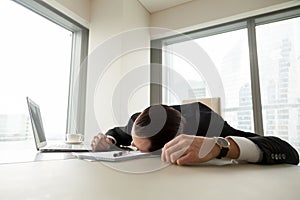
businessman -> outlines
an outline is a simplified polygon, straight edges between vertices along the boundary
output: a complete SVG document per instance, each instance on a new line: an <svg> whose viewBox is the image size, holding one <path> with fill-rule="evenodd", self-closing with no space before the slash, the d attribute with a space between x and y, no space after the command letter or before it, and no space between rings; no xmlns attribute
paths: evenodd
<svg viewBox="0 0 300 200"><path fill-rule="evenodd" d="M150 106L142 112L133 114L126 126L110 129L106 134L100 133L93 138L91 145L94 151L108 150L115 146L121 147L131 145L136 147L143 152L152 152L162 149L161 159L164 161L180 165L205 162L215 158L228 158L246 161L251 163L270 164L278 164L282 163L293 164L299 164L299 157L297 152L291 145L277 137L267 136L264 137L256 134L239 130L233 128L217 114L208 107L203 104L198 102L189 104L172 106L160 105Z"/></svg>

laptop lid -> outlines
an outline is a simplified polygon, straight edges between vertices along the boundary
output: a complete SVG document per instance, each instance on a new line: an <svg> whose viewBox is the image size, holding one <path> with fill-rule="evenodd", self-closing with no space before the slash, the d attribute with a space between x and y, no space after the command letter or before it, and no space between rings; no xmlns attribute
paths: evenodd
<svg viewBox="0 0 300 200"><path fill-rule="evenodd" d="M38 105L32 100L28 97L26 97L30 116L32 126L32 130L34 134L34 137L37 150L47 145L44 129L43 125L42 120L40 109Z"/></svg>

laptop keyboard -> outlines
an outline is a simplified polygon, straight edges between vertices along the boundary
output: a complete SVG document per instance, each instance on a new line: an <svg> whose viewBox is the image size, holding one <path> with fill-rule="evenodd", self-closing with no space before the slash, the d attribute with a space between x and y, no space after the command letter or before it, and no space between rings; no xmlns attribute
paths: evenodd
<svg viewBox="0 0 300 200"><path fill-rule="evenodd" d="M46 148L53 148L58 149L59 148L63 149L72 147L72 145L68 144L51 144L46 146L48 147Z"/></svg>

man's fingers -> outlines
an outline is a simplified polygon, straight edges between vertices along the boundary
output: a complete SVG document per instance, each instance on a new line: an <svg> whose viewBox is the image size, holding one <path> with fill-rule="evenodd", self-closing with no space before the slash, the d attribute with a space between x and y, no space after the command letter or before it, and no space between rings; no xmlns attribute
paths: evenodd
<svg viewBox="0 0 300 200"><path fill-rule="evenodd" d="M174 148L172 147L176 146L174 147L178 146L176 145L179 140L175 139L178 137L175 138L164 145L163 150L162 148L162 153L161 157L162 161L164 161L169 162L167 158L169 153L170 153L170 148Z"/></svg>
<svg viewBox="0 0 300 200"><path fill-rule="evenodd" d="M94 136L93 141L92 139L91 146L93 151L96 151L97 149L98 139L99 141L98 136Z"/></svg>
<svg viewBox="0 0 300 200"><path fill-rule="evenodd" d="M169 161L167 162L175 163L180 157L184 156L184 155L189 147L186 147L182 148L176 151L169 155L168 159Z"/></svg>
<svg viewBox="0 0 300 200"><path fill-rule="evenodd" d="M169 158L172 153L178 150L180 150L181 147L180 146L178 143L173 143L173 145L164 146L162 152L162 160L168 162L170 162L170 159Z"/></svg>
<svg viewBox="0 0 300 200"><path fill-rule="evenodd" d="M107 138L104 134L100 133L98 135L94 137L91 144L92 148L93 151L104 150L106 150L110 148L111 143L106 140Z"/></svg>
<svg viewBox="0 0 300 200"><path fill-rule="evenodd" d="M191 145L191 141L187 140L182 140L172 146L166 147L163 148L162 156L162 160L167 162L171 162L174 163L177 159L183 155L190 146Z"/></svg>
<svg viewBox="0 0 300 200"><path fill-rule="evenodd" d="M177 164L180 165L184 165L190 163L192 163L192 153L190 152L186 154L177 160L176 161Z"/></svg>
<svg viewBox="0 0 300 200"><path fill-rule="evenodd" d="M93 140L91 144L92 150L93 151L95 151L95 142Z"/></svg>
<svg viewBox="0 0 300 200"><path fill-rule="evenodd" d="M110 145L106 140L107 139L103 138L99 141L99 146L101 146L101 149L105 150L109 149Z"/></svg>
<svg viewBox="0 0 300 200"><path fill-rule="evenodd" d="M178 136L173 139L164 145L164 148L168 148L175 145L180 141L182 140L182 136L180 136L182 135Z"/></svg>

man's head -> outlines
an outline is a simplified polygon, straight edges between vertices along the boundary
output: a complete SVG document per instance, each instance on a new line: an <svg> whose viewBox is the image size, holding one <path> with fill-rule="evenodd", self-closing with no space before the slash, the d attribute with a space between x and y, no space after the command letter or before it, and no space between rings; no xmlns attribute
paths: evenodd
<svg viewBox="0 0 300 200"><path fill-rule="evenodd" d="M179 111L176 110L171 107L164 105L155 105L149 107L142 112L137 118L134 123L132 131L133 144L140 150L144 152L148 152L155 151L162 148L168 141L172 140L175 136L181 132L183 124L184 124L184 120Z"/></svg>

